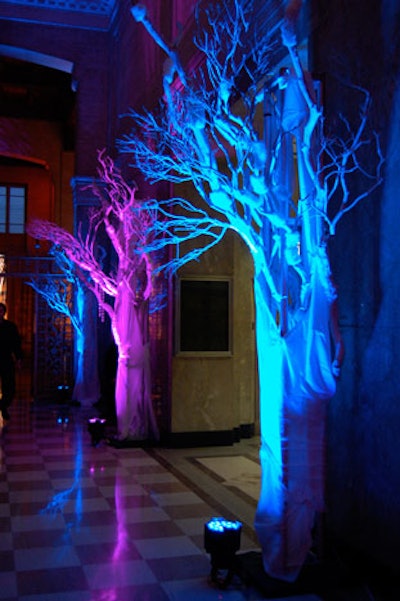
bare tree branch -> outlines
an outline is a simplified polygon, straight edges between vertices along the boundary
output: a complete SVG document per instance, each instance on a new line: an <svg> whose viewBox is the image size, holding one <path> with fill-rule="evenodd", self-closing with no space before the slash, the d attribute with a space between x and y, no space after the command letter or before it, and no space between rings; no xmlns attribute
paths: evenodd
<svg viewBox="0 0 400 601"><path fill-rule="evenodd" d="M323 423L315 413L334 393L344 349L336 321L336 290L332 279L326 244L327 233L333 235L340 219L381 184L383 159L378 134L369 130L368 93L353 86L353 92L364 94L357 125L342 117L343 130L331 139L324 133L322 112L311 76L302 66L297 48L296 21L302 6L301 0L293 0L281 5L281 41L290 65L274 75L269 60L273 43L268 31L261 35L256 26L258 4L253 0L223 1L200 3L197 11L198 31L195 44L202 58L195 73L185 73L175 48L170 48L148 18L145 6L133 6L132 13L167 55L163 78L164 96L156 114L131 112L133 130L120 140L119 146L151 182L193 183L192 203L180 196L177 185L170 199L150 203L151 210L157 212L148 249L159 250L168 244L176 246L177 252L164 268L175 270L217 244L228 229L234 230L247 245L253 258L257 348L260 383L262 490L256 520L263 549L264 564L272 575L289 579L297 576L299 556L285 564L288 549L298 549L298 540L309 540L310 534L307 529L321 494L321 474L310 482L299 481L296 467L289 474L295 479L286 486L290 466L283 464L297 453L284 450L293 442L282 438L286 416L298 439L312 455L323 439ZM308 411L316 427L311 442L304 433L304 413ZM298 529L290 545L283 539L292 535L284 522L288 514ZM313 468L307 464L301 474Z"/></svg>

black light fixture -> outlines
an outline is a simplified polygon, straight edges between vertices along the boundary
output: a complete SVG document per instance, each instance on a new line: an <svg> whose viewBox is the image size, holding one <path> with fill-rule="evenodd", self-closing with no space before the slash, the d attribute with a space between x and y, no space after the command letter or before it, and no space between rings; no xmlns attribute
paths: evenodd
<svg viewBox="0 0 400 601"><path fill-rule="evenodd" d="M240 544L242 525L240 521L231 521L221 517L213 517L205 524L204 531L204 544L206 552L211 555L211 581L224 589L230 582L235 572L235 565L236 561L235 554L240 548Z"/></svg>
<svg viewBox="0 0 400 601"><path fill-rule="evenodd" d="M64 385L58 385L57 388L57 393L58 401L60 404L64 404L68 401L70 394L70 388L68 385L62 384Z"/></svg>
<svg viewBox="0 0 400 601"><path fill-rule="evenodd" d="M95 417L88 420L88 431L91 437L92 446L97 446L101 440L105 438L105 433L106 421L107 420Z"/></svg>
<svg viewBox="0 0 400 601"><path fill-rule="evenodd" d="M57 416L57 424L63 427L61 428L64 430L65 430L69 427L68 426L70 419L69 415L64 413L59 413Z"/></svg>

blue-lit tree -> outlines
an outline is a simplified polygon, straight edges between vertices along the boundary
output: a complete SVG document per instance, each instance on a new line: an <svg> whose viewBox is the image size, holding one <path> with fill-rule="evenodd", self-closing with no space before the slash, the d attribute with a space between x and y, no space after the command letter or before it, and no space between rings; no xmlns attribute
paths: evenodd
<svg viewBox="0 0 400 601"><path fill-rule="evenodd" d="M98 400L99 390L99 383L97 363L94 359L93 350L89 341L85 340L83 322L87 317L84 310L86 290L77 274L74 264L60 246L53 245L50 252L54 259L56 273L44 275L32 278L27 283L46 300L47 304L57 313L64 315L70 320L75 332L74 385L71 398L83 405L89 405ZM34 227L28 227L28 232L35 236Z"/></svg>
<svg viewBox="0 0 400 601"><path fill-rule="evenodd" d="M289 2L281 23L282 49L286 51L287 65L273 77L269 58L272 44L267 32L258 31L256 3L251 0L221 0L213 5L204 1L197 12L198 32L195 42L200 58L196 72L185 72L175 48L170 48L151 23L145 7L139 3L131 9L135 19L142 24L167 55L163 76L164 96L158 111L140 113L132 111L132 131L119 142L122 152L131 154L133 163L151 182L166 181L176 184L191 182L198 202L177 196L149 205L158 211L152 250L202 237L198 247L172 258L165 268L175 270L217 244L229 228L244 240L253 258L257 348L259 371L262 482L255 524L262 549L265 569L272 576L291 581L295 579L310 549L316 512L324 510L324 439L326 402L334 395L344 353L336 315L336 290L332 279L326 244L342 216L370 194L381 182L381 163L379 140L369 129L367 117L369 97L366 91L352 87L361 107L354 130L345 118L337 118L335 136L328 136L312 80L302 66L296 46L295 24L302 2ZM350 187L350 180L356 176L359 187ZM263 123L259 113L268 115ZM369 164L361 161L367 156Z"/></svg>
<svg viewBox="0 0 400 601"><path fill-rule="evenodd" d="M92 186L99 202L89 215L89 223L85 235L81 231L75 236L54 223L43 221L33 221L29 228L31 235L38 239L50 240L61 249L66 259L73 264L75 273L84 289L91 291L96 297L100 310L109 315L113 335L118 351L115 398L119 440L123 441L153 439L158 438L158 428L152 404L148 323L149 304L153 293L153 266L150 254L143 250L151 234L155 213L135 198L136 185L126 182L110 157L101 152L99 156L99 184ZM104 236L108 237L113 250L113 257L111 269L105 265Z"/></svg>

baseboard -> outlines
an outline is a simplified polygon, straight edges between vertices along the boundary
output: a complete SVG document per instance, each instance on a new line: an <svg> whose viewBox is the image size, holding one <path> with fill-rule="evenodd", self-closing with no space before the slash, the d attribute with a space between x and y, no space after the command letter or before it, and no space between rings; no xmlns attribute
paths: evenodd
<svg viewBox="0 0 400 601"><path fill-rule="evenodd" d="M175 448L188 448L214 446L230 446L237 442L242 438L251 438L254 434L254 424L247 424L231 430L205 431L165 433L161 436L160 445Z"/></svg>

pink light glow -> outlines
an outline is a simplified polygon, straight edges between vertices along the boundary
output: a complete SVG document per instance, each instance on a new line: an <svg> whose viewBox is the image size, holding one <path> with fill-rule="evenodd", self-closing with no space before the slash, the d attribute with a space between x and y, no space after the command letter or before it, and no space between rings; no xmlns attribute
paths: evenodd
<svg viewBox="0 0 400 601"><path fill-rule="evenodd" d="M117 523L117 538L112 557L112 561L115 563L119 561L123 556L124 552L129 548L129 535L127 529L127 525L126 510L124 498L122 491L121 483L119 474L117 472L115 482L115 499Z"/></svg>
<svg viewBox="0 0 400 601"><path fill-rule="evenodd" d="M50 240L61 248L65 256L75 267L81 286L93 293L97 300L100 310L109 316L113 334L118 350L118 362L115 397L119 439L145 440L149 438L158 439L158 427L152 404L148 323L149 301L153 293L153 264L149 253L145 250L157 214L152 208L135 198L136 184L127 184L112 160L103 152L98 153L101 186L93 186L93 192L98 200L98 207L88 210L88 222L79 226L77 236L73 235L55 224L38 220L29 224L29 232L34 238ZM103 265L104 251L99 230L103 227L114 249L113 257L116 264L109 272ZM76 307L87 317L84 304L91 302L82 294ZM80 382L93 381L80 373ZM84 357L91 358L92 353L85 352ZM90 366L82 365L87 371Z"/></svg>

